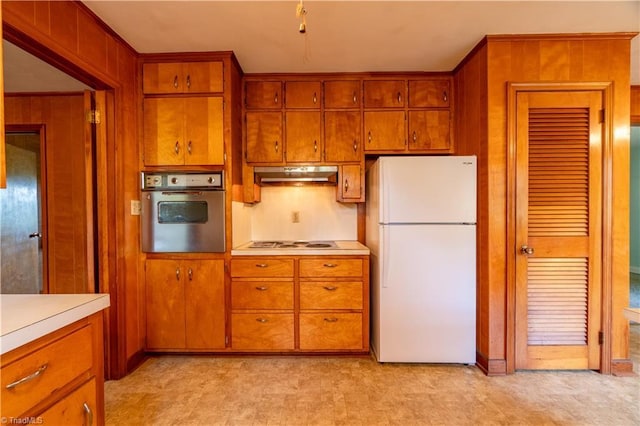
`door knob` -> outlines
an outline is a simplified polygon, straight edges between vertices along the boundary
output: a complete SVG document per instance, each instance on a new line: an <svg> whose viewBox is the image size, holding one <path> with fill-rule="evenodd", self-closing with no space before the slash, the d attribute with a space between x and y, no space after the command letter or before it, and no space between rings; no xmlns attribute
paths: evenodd
<svg viewBox="0 0 640 426"><path fill-rule="evenodd" d="M42 234L39 232L36 232L29 234L29 238L42 238Z"/></svg>
<svg viewBox="0 0 640 426"><path fill-rule="evenodd" d="M524 255L533 255L534 253L534 248L532 247L530 247L525 244L526 245L522 245L520 249L520 253Z"/></svg>

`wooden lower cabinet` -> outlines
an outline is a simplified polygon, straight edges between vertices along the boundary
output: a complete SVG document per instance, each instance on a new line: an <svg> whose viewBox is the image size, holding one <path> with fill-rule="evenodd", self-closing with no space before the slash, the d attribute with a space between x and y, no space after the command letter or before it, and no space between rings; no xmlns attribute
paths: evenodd
<svg viewBox="0 0 640 426"><path fill-rule="evenodd" d="M274 352L349 352L364 353L369 351L369 256L236 256L231 261L231 349L235 351Z"/></svg>
<svg viewBox="0 0 640 426"><path fill-rule="evenodd" d="M225 319L224 260L187 260L165 259L147 259L145 266L146 302L146 349L151 350L212 350L225 348Z"/></svg>
<svg viewBox="0 0 640 426"><path fill-rule="evenodd" d="M92 315L2 355L0 367L0 378L1 382L0 397L1 402L0 413L4 423L12 424L77 425L104 425L104 392L102 311Z"/></svg>

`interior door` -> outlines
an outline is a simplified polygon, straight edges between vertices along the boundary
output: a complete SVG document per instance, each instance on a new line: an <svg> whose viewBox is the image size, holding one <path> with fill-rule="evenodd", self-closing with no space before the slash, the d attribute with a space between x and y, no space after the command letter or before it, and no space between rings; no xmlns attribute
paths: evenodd
<svg viewBox="0 0 640 426"><path fill-rule="evenodd" d="M516 369L598 369L600 365L599 333L601 322L601 285L602 127L600 116L603 101L601 91L577 91L573 92L518 92L516 100L516 315Z"/></svg>

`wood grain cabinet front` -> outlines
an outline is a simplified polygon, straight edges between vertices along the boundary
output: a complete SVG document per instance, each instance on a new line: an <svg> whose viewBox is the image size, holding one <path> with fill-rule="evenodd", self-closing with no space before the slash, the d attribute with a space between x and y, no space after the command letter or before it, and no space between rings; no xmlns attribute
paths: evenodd
<svg viewBox="0 0 640 426"><path fill-rule="evenodd" d="M146 166L167 165L224 165L224 140L223 97L184 97L158 98L144 98L144 132L143 136L144 148L144 162Z"/></svg>
<svg viewBox="0 0 640 426"><path fill-rule="evenodd" d="M320 109L322 96L322 85L320 81L285 81L285 108L290 109Z"/></svg>
<svg viewBox="0 0 640 426"><path fill-rule="evenodd" d="M339 171L340 180L338 184L337 193L337 200L344 202L364 202L365 195L364 182L364 170L362 165L358 164L345 164L340 166Z"/></svg>
<svg viewBox="0 0 640 426"><path fill-rule="evenodd" d="M65 424L104 425L104 389L102 312L98 312L6 353L1 356L0 371L0 415L5 424L44 424L61 425Z"/></svg>
<svg viewBox="0 0 640 426"><path fill-rule="evenodd" d="M146 349L155 351L176 350L201 350L225 348L225 317L224 260L193 260L147 259L145 265L146 307Z"/></svg>
<svg viewBox="0 0 640 426"><path fill-rule="evenodd" d="M147 63L143 64L143 90L144 94L174 94L197 93L218 93L223 92L223 64L220 60L210 62L179 62Z"/></svg>

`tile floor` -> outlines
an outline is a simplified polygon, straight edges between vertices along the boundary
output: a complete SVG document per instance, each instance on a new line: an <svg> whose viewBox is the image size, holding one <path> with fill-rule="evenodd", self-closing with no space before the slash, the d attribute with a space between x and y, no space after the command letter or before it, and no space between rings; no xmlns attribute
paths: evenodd
<svg viewBox="0 0 640 426"><path fill-rule="evenodd" d="M588 371L522 372L502 377L487 377L474 366L379 364L368 357L248 357L162 356L148 359L141 367L122 380L106 382L106 425L439 425L608 425L623 426L640 424L640 377L612 377ZM636 353L640 342L640 328L634 334Z"/></svg>

